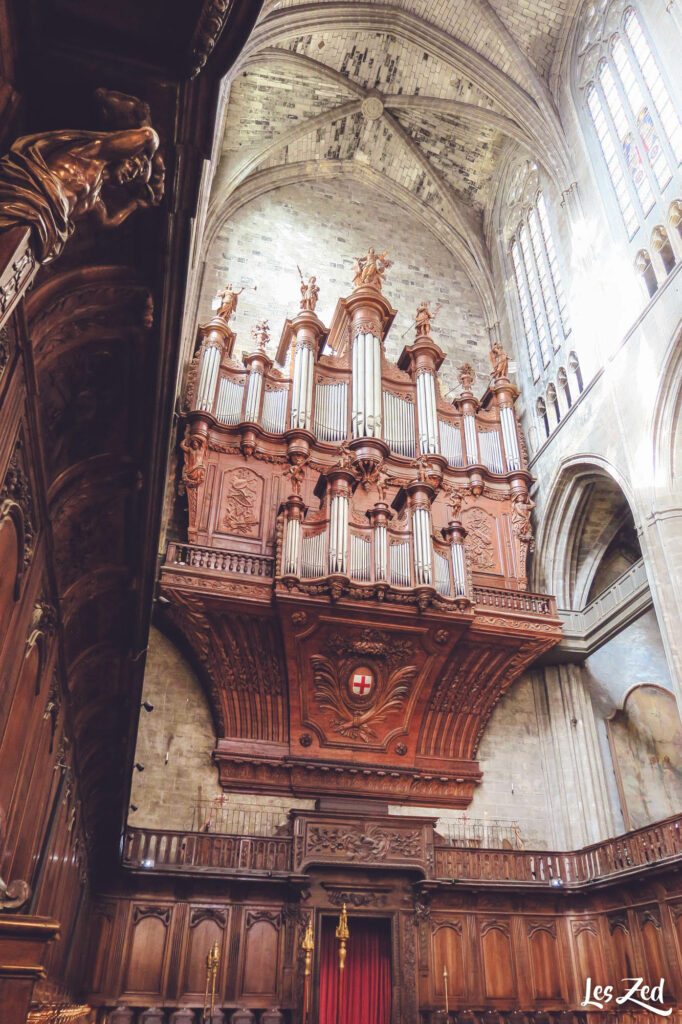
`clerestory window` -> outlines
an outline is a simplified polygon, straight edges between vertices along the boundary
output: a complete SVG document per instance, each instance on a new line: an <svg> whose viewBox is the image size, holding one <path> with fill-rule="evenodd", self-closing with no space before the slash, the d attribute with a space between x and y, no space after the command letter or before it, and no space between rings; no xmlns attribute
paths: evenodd
<svg viewBox="0 0 682 1024"><path fill-rule="evenodd" d="M585 92L587 106L600 146L628 237L632 239L671 181L674 173L682 162L682 125L659 67L637 13L631 7L623 15L619 30L607 39L602 38L598 61L592 68ZM594 45L588 53L596 53Z"/></svg>

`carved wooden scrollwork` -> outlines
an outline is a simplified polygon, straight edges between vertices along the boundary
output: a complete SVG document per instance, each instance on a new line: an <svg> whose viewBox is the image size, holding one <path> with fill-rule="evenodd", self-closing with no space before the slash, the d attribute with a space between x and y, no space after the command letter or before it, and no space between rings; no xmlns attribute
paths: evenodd
<svg viewBox="0 0 682 1024"><path fill-rule="evenodd" d="M167 926L170 924L171 912L171 907L162 905L153 905L136 905L133 912L133 923L136 924L143 919L149 917L155 917L162 921L163 924Z"/></svg>
<svg viewBox="0 0 682 1024"><path fill-rule="evenodd" d="M226 912L215 908L205 907L195 908L191 911L189 923L189 928L194 928L206 921L212 921L222 929L224 929L227 918Z"/></svg>

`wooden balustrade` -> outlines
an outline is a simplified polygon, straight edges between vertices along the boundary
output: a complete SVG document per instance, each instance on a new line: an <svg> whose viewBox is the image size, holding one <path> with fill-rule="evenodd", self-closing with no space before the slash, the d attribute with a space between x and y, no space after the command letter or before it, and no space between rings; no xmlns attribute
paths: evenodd
<svg viewBox="0 0 682 1024"><path fill-rule="evenodd" d="M292 839L287 837L240 836L211 833L188 833L162 830L130 829L126 832L123 856L123 864L128 867L160 871L237 871L285 873L291 870L292 854Z"/></svg>
<svg viewBox="0 0 682 1024"><path fill-rule="evenodd" d="M463 880L570 886L582 884L677 859L682 856L682 816L676 816L639 830L594 844L581 850L563 853L534 851L471 849L435 845L435 877Z"/></svg>
<svg viewBox="0 0 682 1024"><path fill-rule="evenodd" d="M645 867L679 860L682 856L682 814L636 831L597 843L578 851L562 852L470 848L437 843L434 848L433 878L488 883L496 883L574 886L631 872ZM292 839L287 836L264 836L137 829L130 829L126 832L123 859L124 866L149 870L191 871L195 870L288 872L292 870Z"/></svg>
<svg viewBox="0 0 682 1024"><path fill-rule="evenodd" d="M473 596L474 604L504 610L537 614L556 617L557 613L555 600L552 596L535 594L525 591L516 591L473 585Z"/></svg>
<svg viewBox="0 0 682 1024"><path fill-rule="evenodd" d="M228 572L250 576L272 578L274 573L274 558L240 552L230 552L219 549L175 542L170 542L166 553L166 565L183 566L188 568L205 569L221 572Z"/></svg>

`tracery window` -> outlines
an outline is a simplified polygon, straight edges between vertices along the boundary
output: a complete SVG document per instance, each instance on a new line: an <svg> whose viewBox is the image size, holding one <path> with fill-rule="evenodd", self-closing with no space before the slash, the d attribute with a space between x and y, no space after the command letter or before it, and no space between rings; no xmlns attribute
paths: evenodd
<svg viewBox="0 0 682 1024"><path fill-rule="evenodd" d="M632 7L625 9L622 0L617 1L588 20L582 42L581 79L589 112L628 237L632 239L669 184L682 159L682 125L638 15Z"/></svg>
<svg viewBox="0 0 682 1024"><path fill-rule="evenodd" d="M543 368L548 366L553 352L557 351L571 332L565 293L545 200L542 192L538 190L533 204L523 210L522 218L511 240L511 253L531 370L534 381L539 379Z"/></svg>

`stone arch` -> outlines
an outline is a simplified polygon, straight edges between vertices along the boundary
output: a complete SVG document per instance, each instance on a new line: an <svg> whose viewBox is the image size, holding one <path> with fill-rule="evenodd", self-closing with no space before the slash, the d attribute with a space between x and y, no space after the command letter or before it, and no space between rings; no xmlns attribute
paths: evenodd
<svg viewBox="0 0 682 1024"><path fill-rule="evenodd" d="M532 573L532 589L544 589L555 594L560 608L579 610L585 607L592 595L593 585L603 559L621 530L626 530L631 540L638 526L634 520L632 496L624 479L605 459L597 456L580 456L564 461L560 466L549 489L545 514L538 535Z"/></svg>

